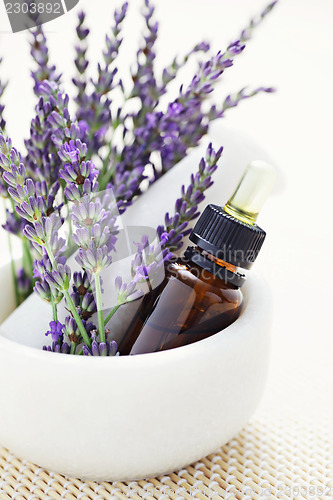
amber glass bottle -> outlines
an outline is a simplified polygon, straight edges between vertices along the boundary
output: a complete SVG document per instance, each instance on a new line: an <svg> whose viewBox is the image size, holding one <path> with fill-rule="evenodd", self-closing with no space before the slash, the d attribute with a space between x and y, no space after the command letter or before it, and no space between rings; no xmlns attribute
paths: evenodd
<svg viewBox="0 0 333 500"><path fill-rule="evenodd" d="M273 182L273 168L262 162L253 162L247 168L237 188L224 208L214 205L208 205L195 226L189 238L196 246L188 247L183 257L167 265L164 281L144 297L138 304L138 308L131 323L118 347L120 354L139 354L160 351L182 346L204 339L224 329L237 319L243 307L243 296L240 288L245 280L243 269L249 269L257 257L265 238L265 232L255 224L259 209L267 195Z"/></svg>

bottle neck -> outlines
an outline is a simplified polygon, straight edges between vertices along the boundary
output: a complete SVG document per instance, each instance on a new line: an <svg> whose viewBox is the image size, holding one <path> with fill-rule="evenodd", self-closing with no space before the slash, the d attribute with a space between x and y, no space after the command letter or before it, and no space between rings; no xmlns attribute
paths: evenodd
<svg viewBox="0 0 333 500"><path fill-rule="evenodd" d="M237 287L241 287L244 283L246 278L244 274L240 272L236 266L217 258L212 254L197 246L195 247L188 247L184 253L185 258L226 282L226 283L231 284Z"/></svg>

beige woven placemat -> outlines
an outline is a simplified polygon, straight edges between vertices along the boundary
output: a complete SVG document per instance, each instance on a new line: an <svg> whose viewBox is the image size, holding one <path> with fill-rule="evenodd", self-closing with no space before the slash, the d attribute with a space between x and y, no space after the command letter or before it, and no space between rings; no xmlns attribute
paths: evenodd
<svg viewBox="0 0 333 500"><path fill-rule="evenodd" d="M148 500L169 498L176 500L193 498L208 499L296 498L333 498L333 480L332 451L324 429L313 433L312 423L300 426L297 421L284 422L283 427L275 422L266 423L257 419L238 436L215 454L207 457L187 468L176 473L144 481L126 483L86 482L48 472L28 462L19 460L4 449L0 450L1 492L1 499L75 499L89 500L106 499L144 498Z"/></svg>
<svg viewBox="0 0 333 500"><path fill-rule="evenodd" d="M261 406L247 427L227 445L211 455L185 469L163 477L128 483L86 482L49 472L16 457L0 447L0 498L4 500L61 499L73 500L122 499L168 499L177 500L194 498L205 499L291 499L333 499L333 368L331 356L332 336L317 334L315 343L307 342L304 336L301 344L295 338L295 345L290 345L290 334L286 333L285 339L281 332L273 351L269 381Z"/></svg>

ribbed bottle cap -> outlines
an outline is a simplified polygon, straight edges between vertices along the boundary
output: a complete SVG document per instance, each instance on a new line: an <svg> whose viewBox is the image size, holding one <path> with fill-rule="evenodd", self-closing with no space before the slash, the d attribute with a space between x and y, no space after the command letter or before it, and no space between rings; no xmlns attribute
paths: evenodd
<svg viewBox="0 0 333 500"><path fill-rule="evenodd" d="M234 192L224 207L213 205L208 205L197 222L190 236L190 240L202 249L212 254L219 259L233 265L247 269L253 264L263 244L266 234L256 223L257 216L269 193L275 181L275 171L272 166L262 161L254 161L247 166Z"/></svg>
<svg viewBox="0 0 333 500"><path fill-rule="evenodd" d="M229 214L220 206L210 204L205 209L196 224L190 236L190 240L202 249L212 254L219 259L234 265L245 269L249 269L255 260L262 246L266 235L265 231L255 224L248 224L243 222Z"/></svg>

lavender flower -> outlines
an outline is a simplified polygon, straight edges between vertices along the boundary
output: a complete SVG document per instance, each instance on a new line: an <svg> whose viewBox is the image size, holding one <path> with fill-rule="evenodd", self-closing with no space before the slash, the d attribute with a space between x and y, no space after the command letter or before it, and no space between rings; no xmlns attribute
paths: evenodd
<svg viewBox="0 0 333 500"><path fill-rule="evenodd" d="M64 335L68 338L71 343L76 345L82 342L82 337L78 328L77 323L72 316L67 316L65 319L65 323L63 329ZM89 338L91 337L91 332L95 330L95 326L93 323L89 323L82 319L82 322Z"/></svg>
<svg viewBox="0 0 333 500"><path fill-rule="evenodd" d="M154 73L154 63L156 56L154 48L157 39L158 31L158 23L153 21L154 11L154 7L149 0L145 0L145 7L143 13L147 29L147 33L144 37L144 41L142 46L137 53L137 69L135 74L132 74L132 78L134 85L132 90L131 97L137 97L140 99L142 107L140 112L134 117L134 123L139 126L146 112L151 112L157 104L160 96Z"/></svg>
<svg viewBox="0 0 333 500"><path fill-rule="evenodd" d="M31 74L33 78L35 83L34 90L38 95L38 88L40 83L44 80L48 80L57 82L61 79L61 75L57 74L56 67L49 64L49 57L46 38L42 27L39 24L32 32L33 39L30 44L31 46L31 54L38 66L36 70L32 71Z"/></svg>
<svg viewBox="0 0 333 500"><path fill-rule="evenodd" d="M84 296L91 288L89 277L87 273L86 272L80 273L82 272L75 272L73 275L73 290L79 294L80 296Z"/></svg>
<svg viewBox="0 0 333 500"><path fill-rule="evenodd" d="M163 238L162 247L172 252L178 250L182 245L182 241L183 237L189 234L191 230L188 227L189 222L193 220L199 216L198 208L198 204L202 202L205 198L204 193L213 183L211 176L217 168L217 164L222 154L223 148L220 148L216 153L212 147L211 142L207 149L206 158L202 158L200 162L198 171L195 175L191 174L191 183L187 188L183 185L181 189L181 197L175 202L175 216L170 216L168 212L165 216L165 225L157 227L157 231L161 239Z"/></svg>
<svg viewBox="0 0 333 500"><path fill-rule="evenodd" d="M51 288L47 281L43 278L41 278L38 282L37 280L34 287L34 291L41 299L50 304L54 303L55 304L59 304L63 298L63 294L58 290L54 288L51 291Z"/></svg>
<svg viewBox="0 0 333 500"><path fill-rule="evenodd" d="M63 331L64 325L58 321L51 321L49 325L50 326L50 330L46 332L45 336L51 335L52 341L57 343L63 336Z"/></svg>
<svg viewBox="0 0 333 500"><path fill-rule="evenodd" d="M97 312L97 308L96 304L95 299L92 293L87 293L83 296L79 310L80 316L85 320L91 318L94 313Z"/></svg>
<svg viewBox="0 0 333 500"><path fill-rule="evenodd" d="M114 356L116 353L118 348L117 344L114 340L102 342L97 341L97 332L92 331L92 339L93 337L92 345L90 349L84 345L83 348L83 354L86 356ZM109 334L109 330L106 334L106 338Z"/></svg>
<svg viewBox="0 0 333 500"><path fill-rule="evenodd" d="M59 291L66 291L69 289L69 285L71 277L71 271L68 265L57 264L57 270L52 270L52 272L46 271L45 278L52 290L54 288Z"/></svg>
<svg viewBox="0 0 333 500"><path fill-rule="evenodd" d="M70 353L70 349L69 345L65 342L60 345L59 343L53 342L51 346L43 346L43 349L44 351L53 352L65 354L69 354Z"/></svg>
<svg viewBox="0 0 333 500"><path fill-rule="evenodd" d="M5 107L2 103L1 101L5 90L7 86L7 82L2 82L0 79L0 130L4 130L6 125L6 122L3 116L3 114ZM0 66L2 62L2 58L0 58Z"/></svg>
<svg viewBox="0 0 333 500"><path fill-rule="evenodd" d="M111 104L108 95L112 90L122 83L113 81L118 71L117 68L112 68L113 63L118 55L122 40L121 35L121 25L126 15L128 5L126 2L119 11L116 10L114 14L114 25L112 28L112 37L106 36L106 48L103 53L104 65L98 64L98 76L97 80L91 80L95 90L90 94L80 95L80 104L77 115L77 120L87 123L89 130L87 141L90 150L98 152L101 147L106 144L105 136L112 125L115 130L117 123L113 122L110 108ZM76 84L80 87L81 83L77 80Z"/></svg>
<svg viewBox="0 0 333 500"><path fill-rule="evenodd" d="M50 123L52 114L58 107L59 103L57 99L48 100L48 96L40 96L36 109L36 115L31 122L30 131L30 137L24 142L27 150L27 155L25 161L29 174L33 178L42 181L46 181L47 185L50 186L57 181L61 162L57 153L57 149L53 144L51 140L52 134L54 133L52 123ZM39 94L43 89L44 84L40 83L38 87Z"/></svg>
<svg viewBox="0 0 333 500"><path fill-rule="evenodd" d="M90 30L84 26L86 16L84 12L80 12L78 15L78 24L76 28L76 31L78 39L78 43L75 48L76 52L75 65L77 69L78 73L76 77L72 79L74 84L77 88L77 95L75 99L79 109L83 109L86 104L86 94L87 80L86 73L89 63L86 56L88 46L87 45L87 38L89 34Z"/></svg>
<svg viewBox="0 0 333 500"><path fill-rule="evenodd" d="M120 305L133 301L139 298L143 295L143 292L137 288L138 283L141 279L145 279L146 277L139 267L137 265L135 272L135 277L131 282L127 284L123 282L121 277L119 275L115 280L115 289L117 293L117 304Z"/></svg>
<svg viewBox="0 0 333 500"><path fill-rule="evenodd" d="M202 52L208 52L210 48L210 44L204 41L194 46L192 50L185 55L180 62L175 57L170 66L166 67L163 71L162 78L162 85L160 88L160 95L162 95L166 92L168 84L176 78L179 71L182 67L184 67L192 55Z"/></svg>
<svg viewBox="0 0 333 500"><path fill-rule="evenodd" d="M275 91L275 89L271 87L259 87L247 93L246 88L242 88L241 90L236 93L228 95L224 101L220 110L214 104L210 109L207 115L210 121L220 118L224 116L226 110L237 106L242 101L263 92L266 93L271 93Z"/></svg>

